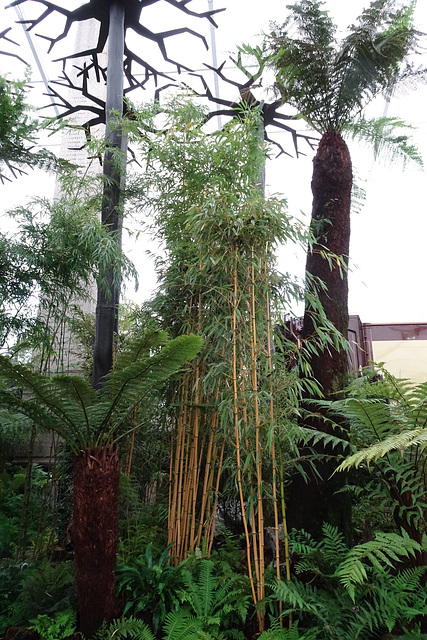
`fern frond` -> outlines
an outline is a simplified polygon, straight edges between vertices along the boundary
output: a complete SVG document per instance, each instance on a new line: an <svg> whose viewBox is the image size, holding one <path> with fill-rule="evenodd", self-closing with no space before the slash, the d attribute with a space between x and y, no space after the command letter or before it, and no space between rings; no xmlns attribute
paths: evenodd
<svg viewBox="0 0 427 640"><path fill-rule="evenodd" d="M168 334L164 331L147 331L144 335L128 342L125 346L118 351L115 360L115 370L122 370L135 362L144 360L151 356L168 342Z"/></svg>
<svg viewBox="0 0 427 640"><path fill-rule="evenodd" d="M115 620L109 625L103 625L98 631L94 637L98 640L112 640L116 638L128 638L138 640L155 640L155 637L147 625L138 619L131 616L128 618L123 618Z"/></svg>
<svg viewBox="0 0 427 640"><path fill-rule="evenodd" d="M195 357L202 347L203 341L201 337L193 335L183 335L168 342L156 353L142 360L138 360L130 364L122 370L115 370L108 375L103 391L103 396L111 399L111 406L104 419L104 426L108 425L113 419L115 423L115 431L119 428L135 405L143 401L145 395L157 384L164 381L181 368L186 362Z"/></svg>
<svg viewBox="0 0 427 640"><path fill-rule="evenodd" d="M321 617L323 607L321 602L317 596L317 591L315 587L309 584L304 584L300 582L292 581L294 582L283 582L272 585L275 596L282 603L290 605L290 610L314 614ZM289 612L284 610L283 613Z"/></svg>
<svg viewBox="0 0 427 640"><path fill-rule="evenodd" d="M168 614L164 626L165 636L165 640L214 640L210 634L205 632L203 628L202 622L192 615L185 609L179 609ZM217 640L222 640L223 636L219 635Z"/></svg>
<svg viewBox="0 0 427 640"><path fill-rule="evenodd" d="M404 169L408 162L413 162L422 167L423 161L418 149L414 145L410 143L410 137L403 131L414 128L395 117L385 117L369 119L362 116L355 121L348 124L346 130L354 140L355 139L368 142L373 148L375 158L381 157L388 161L402 160Z"/></svg>
<svg viewBox="0 0 427 640"><path fill-rule="evenodd" d="M407 557L420 550L420 545L409 537L404 531L400 537L400 535L392 533L376 533L374 540L354 546L348 553L344 561L340 563L335 573L335 575L347 591L354 602L355 598L355 587L362 584L367 580L370 563L380 570L387 566L394 568L395 564L403 557Z"/></svg>
<svg viewBox="0 0 427 640"><path fill-rule="evenodd" d="M378 459L384 457L392 451L397 450L402 450L409 447L419 445L422 452L427 446L427 428L419 428L408 431L405 431L389 437L366 448L361 450L345 459L338 467L336 471L344 471L353 467L359 467L362 462L369 463Z"/></svg>
<svg viewBox="0 0 427 640"><path fill-rule="evenodd" d="M338 529L339 528L326 523L322 526L323 538L321 544L321 550L328 560L332 559L337 562L348 553L348 549L345 543L344 536Z"/></svg>
<svg viewBox="0 0 427 640"><path fill-rule="evenodd" d="M278 621L274 620L270 623L270 628L259 636L258 640L315 640L318 636L318 629L311 629L305 632L301 636L298 627L298 622L294 623L291 629L281 626Z"/></svg>

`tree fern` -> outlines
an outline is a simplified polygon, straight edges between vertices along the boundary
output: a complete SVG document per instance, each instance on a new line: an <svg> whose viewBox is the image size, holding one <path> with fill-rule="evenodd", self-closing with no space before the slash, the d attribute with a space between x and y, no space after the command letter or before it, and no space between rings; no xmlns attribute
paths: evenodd
<svg viewBox="0 0 427 640"><path fill-rule="evenodd" d="M155 386L167 379L186 362L197 354L202 344L202 338L195 336L180 336L172 341L166 342L165 333L147 335L134 341L118 360L118 364L125 365L123 369L117 369L109 374L101 396L91 388L87 380L77 376L55 376L51 378L37 373L23 365L13 363L9 357L0 356L0 377L14 387L24 391L24 395L15 392L8 386L0 387L0 399L5 405L26 415L42 428L58 432L75 452L86 448L103 446L120 438L120 431L136 406L142 403L147 393Z"/></svg>
<svg viewBox="0 0 427 640"><path fill-rule="evenodd" d="M392 161L400 160L404 167L409 162L414 162L421 167L423 166L423 161L418 150L415 145L411 144L409 136L404 131L408 129L412 131L413 127L404 123L401 119L394 117L384 117L372 119L368 119L362 116L351 123L348 129L349 136L353 139L367 142L372 146L375 158L381 158L387 161Z"/></svg>

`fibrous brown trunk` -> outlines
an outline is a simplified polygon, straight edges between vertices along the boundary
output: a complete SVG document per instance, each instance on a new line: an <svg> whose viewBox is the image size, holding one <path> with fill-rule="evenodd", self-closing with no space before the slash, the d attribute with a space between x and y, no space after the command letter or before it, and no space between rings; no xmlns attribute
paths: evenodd
<svg viewBox="0 0 427 640"><path fill-rule="evenodd" d="M350 235L350 214L352 179L352 166L348 148L340 133L332 131L323 135L313 162L312 190L313 196L311 229L316 239L311 251L307 254L306 273L322 281L326 286L325 291L319 286L319 297L327 318L346 339L348 328L348 283L347 270ZM321 536L323 522L328 522L337 526L345 533L348 540L350 535L350 506L346 494L336 494L344 482L343 474L331 476L337 465L333 460L317 462L316 467L321 480L307 468L308 483L299 475L292 484L288 511L290 526L298 528L303 528L317 537ZM348 361L346 351L329 349L311 357L312 374L326 399L336 399L338 394L346 385L348 373ZM305 311L302 338L309 341L315 329L315 311L308 300ZM325 423L311 418L308 425L323 431L327 430ZM334 453L324 448L320 443L315 447L319 454ZM330 259L327 254L333 254L343 260ZM310 286L308 275L306 286Z"/></svg>
<svg viewBox="0 0 427 640"><path fill-rule="evenodd" d="M110 622L116 614L115 589L115 570L118 542L118 504L120 471L117 447L107 446L102 448L88 449L80 452L74 459L74 474L73 539L74 543L77 585L79 601L80 629L86 637L91 637L98 629L104 621Z"/></svg>
<svg viewBox="0 0 427 640"><path fill-rule="evenodd" d="M326 290L319 289L319 297L327 318L346 339L347 337L349 317L348 312L348 283L347 270L340 265L337 260L332 259L332 269L330 262L325 255L325 251L342 258L347 267L348 262L350 235L350 214L352 179L352 167L348 146L338 132L328 132L323 135L313 162L312 190L313 200L311 228L317 241L307 255L306 272L320 279L326 286ZM348 366L347 354L343 351L330 350L312 357L311 362L314 378L319 382L324 396L329 399L343 388L347 376ZM303 338L308 339L313 332L314 326L312 314L313 310L307 303L304 317Z"/></svg>

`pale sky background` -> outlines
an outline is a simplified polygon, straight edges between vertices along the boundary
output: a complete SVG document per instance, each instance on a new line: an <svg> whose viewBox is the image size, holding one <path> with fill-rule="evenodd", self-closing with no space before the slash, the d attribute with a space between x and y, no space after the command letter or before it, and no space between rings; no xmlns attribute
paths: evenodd
<svg viewBox="0 0 427 640"><path fill-rule="evenodd" d="M351 313L359 314L363 322L427 322L427 299L425 292L427 241L426 175L424 170L408 167L404 173L401 166L374 163L371 152L352 143L350 147L358 183L366 192L366 201L361 211L353 214L352 223L350 291L349 304ZM273 0L213 0L214 8L226 7L226 11L217 15L218 27L215 34L219 64L235 51L237 44L247 42L253 45L260 41L260 32L268 31L270 21L282 22L286 14L287 1ZM269 161L267 168L267 187L271 193L279 193L288 199L290 214L309 220L311 205L310 183L314 151L299 160L282 157ZM413 135L427 164L427 86L421 86L411 94L392 98L388 111L388 116L398 116L417 128ZM30 175L0 188L0 211L25 202L32 194L53 195L52 179L39 173ZM206 53L200 43L185 35L168 41L169 54L185 61L194 68L201 69L203 62L212 63L211 52ZM146 16L146 25L154 31L161 31L185 24L182 15L162 1L143 10L142 17ZM143 257L144 251L140 240L137 246L128 245L129 256L139 265L141 286L137 294L128 289L127 296L142 301L154 286L153 267ZM360 0L326 0L325 5L335 22L343 29L354 21L368 2ZM282 271L288 270L302 277L304 269L304 255L289 248L279 251L279 266ZM58 65L52 65L47 55L47 41L34 37L38 51L50 81L58 75ZM22 77L25 68L9 58L0 55L0 72ZM427 33L427 0L418 0L415 16L416 28ZM0 32L16 19L14 9L3 9L8 2L0 2ZM33 62L32 78L35 89L32 98L35 104L42 104L40 76ZM19 52L29 62L31 57L26 45L22 27L14 25L14 35L22 44ZM34 17L42 11L42 6L34 2L26 2L21 5L26 17ZM370 115L383 116L385 102L379 99L370 110ZM194 0L190 5L194 10L205 11L208 7L208 0ZM191 27L202 31L210 39L210 30L201 20L192 22ZM278 132L275 137L291 152L291 141L286 139L286 133ZM145 43L146 57L158 55L156 49ZM62 5L71 8L80 4L77 0L62 0ZM34 32L47 33L47 26L40 25ZM133 101L145 101L150 95L139 97L132 95ZM6 228L7 220L2 216L2 231ZM418 61L427 66L424 55Z"/></svg>

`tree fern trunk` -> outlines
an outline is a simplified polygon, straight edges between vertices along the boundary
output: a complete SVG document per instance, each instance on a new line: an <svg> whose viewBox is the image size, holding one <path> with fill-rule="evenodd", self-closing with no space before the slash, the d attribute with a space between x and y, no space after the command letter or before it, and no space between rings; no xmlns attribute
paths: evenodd
<svg viewBox="0 0 427 640"><path fill-rule="evenodd" d="M326 286L326 290L319 289L319 297L328 320L347 338L348 326L348 283L347 270L336 260L329 261L324 253L331 253L341 258L346 268L348 263L350 232L350 214L352 179L352 166L348 147L339 133L331 131L323 135L313 162L312 190L313 198L311 228L317 241L307 255L306 273L320 279ZM317 469L323 480L313 476L307 468L310 479L308 484L299 475L293 483L289 502L288 513L291 526L305 529L319 538L322 534L323 521L339 526L349 542L351 534L349 501L346 494L335 494L345 482L345 478L341 473L330 478L337 464L333 461L317 463ZM332 349L311 357L312 373L319 385L325 398L332 399L346 386L348 371L348 361L346 352ZM308 300L306 304L302 338L309 341L315 330L315 311ZM309 422L313 428L325 431L326 427L324 422L313 420ZM320 454L333 452L324 449L320 443L316 448ZM305 286L309 286L309 276Z"/></svg>
<svg viewBox="0 0 427 640"><path fill-rule="evenodd" d="M329 132L323 135L313 162L312 190L313 198L311 228L317 241L307 255L306 273L316 277L323 281L328 290L319 292L319 297L328 320L347 338L349 317L348 312L348 278L346 269L342 269L336 260L332 260L332 269L329 262L322 254L324 246L328 252L343 258L344 264L348 264L350 233L350 214L352 179L352 168L350 155L347 145L338 132ZM348 370L347 354L342 351L326 351L312 358L313 375L320 384L325 397L330 398L345 386ZM303 338L308 339L314 330L313 310L310 304L306 304L304 317Z"/></svg>
<svg viewBox="0 0 427 640"><path fill-rule="evenodd" d="M111 621L116 613L115 590L115 570L118 541L118 502L120 473L117 447L108 446L100 449L86 449L74 458L74 488L73 535L81 630L85 636L91 637L101 625L104 620Z"/></svg>

